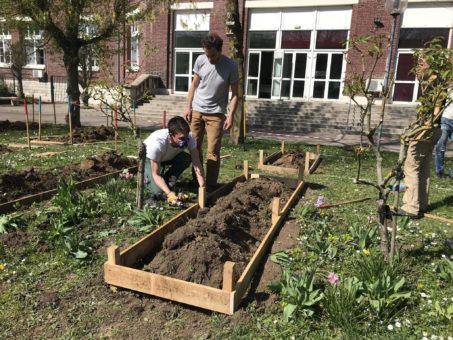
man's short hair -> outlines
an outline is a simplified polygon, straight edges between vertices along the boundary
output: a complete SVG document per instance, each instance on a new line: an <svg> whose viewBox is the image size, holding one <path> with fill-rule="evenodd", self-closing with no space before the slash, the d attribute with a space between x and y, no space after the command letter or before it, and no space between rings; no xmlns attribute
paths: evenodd
<svg viewBox="0 0 453 340"><path fill-rule="evenodd" d="M206 49L214 48L218 51L220 52L222 50L223 42L222 38L216 33L215 32L211 32L204 38L203 38L201 42L202 48L208 48Z"/></svg>
<svg viewBox="0 0 453 340"><path fill-rule="evenodd" d="M190 131L190 129L189 125L185 119L180 116L176 116L171 118L168 122L168 128L169 132L171 135L175 135L177 133L183 133L184 135L188 135Z"/></svg>

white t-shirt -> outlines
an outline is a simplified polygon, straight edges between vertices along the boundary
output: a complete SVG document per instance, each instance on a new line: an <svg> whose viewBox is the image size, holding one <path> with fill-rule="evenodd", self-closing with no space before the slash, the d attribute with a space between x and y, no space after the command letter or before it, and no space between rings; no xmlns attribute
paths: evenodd
<svg viewBox="0 0 453 340"><path fill-rule="evenodd" d="M453 120L453 102L451 102L445 109L442 115L443 118L445 118ZM450 99L453 100L452 95L450 95Z"/></svg>
<svg viewBox="0 0 453 340"><path fill-rule="evenodd" d="M159 163L173 159L178 153L182 152L185 148L181 148L172 146L170 141L168 129L161 129L155 131L142 142L146 145L146 157ZM191 132L189 135L188 143L187 147L191 150L196 149L196 141Z"/></svg>

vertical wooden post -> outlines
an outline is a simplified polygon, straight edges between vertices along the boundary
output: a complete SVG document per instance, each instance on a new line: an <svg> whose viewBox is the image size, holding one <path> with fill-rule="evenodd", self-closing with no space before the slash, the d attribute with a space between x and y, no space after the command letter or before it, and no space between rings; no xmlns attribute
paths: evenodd
<svg viewBox="0 0 453 340"><path fill-rule="evenodd" d="M32 94L32 121L34 124L35 120L35 105L34 94Z"/></svg>
<svg viewBox="0 0 453 340"><path fill-rule="evenodd" d="M166 128L166 112L164 109L162 119L162 128Z"/></svg>
<svg viewBox="0 0 453 340"><path fill-rule="evenodd" d="M317 145L316 149L317 147L316 151L318 156L320 155L320 146L318 143Z"/></svg>
<svg viewBox="0 0 453 340"><path fill-rule="evenodd" d="M284 154L285 150L285 143L283 140L281 143L281 150L282 156Z"/></svg>
<svg viewBox="0 0 453 340"><path fill-rule="evenodd" d="M272 203L272 218L271 220L273 225L278 219L280 214L280 198L276 197L274 197Z"/></svg>
<svg viewBox="0 0 453 340"><path fill-rule="evenodd" d="M233 291L235 287L234 272L235 263L230 261L228 261L224 263L223 274L223 285L222 290L229 292Z"/></svg>
<svg viewBox="0 0 453 340"><path fill-rule="evenodd" d="M259 165L264 165L264 152L263 150L259 150Z"/></svg>
<svg viewBox="0 0 453 340"><path fill-rule="evenodd" d="M114 123L115 137L114 135L115 141L115 151L119 150L118 149L118 144L117 146L118 140L118 113L116 108L114 111Z"/></svg>
<svg viewBox="0 0 453 340"><path fill-rule="evenodd" d="M137 126L136 121L136 104L135 99L132 100L133 110L133 116L134 128L138 127Z"/></svg>
<svg viewBox="0 0 453 340"><path fill-rule="evenodd" d="M29 130L29 129L28 110L26 97L24 97L24 108L25 118L26 130L26 134L28 146L29 149L31 149L30 137Z"/></svg>
<svg viewBox="0 0 453 340"><path fill-rule="evenodd" d="M55 103L54 80L54 76L51 76L50 79L50 83L51 97L51 101L53 106L54 120L54 125L56 125L56 110Z"/></svg>
<svg viewBox="0 0 453 340"><path fill-rule="evenodd" d="M107 255L108 257L107 262L110 264L115 265L119 265L120 263L120 250L118 246L114 245L111 245L107 250Z"/></svg>
<svg viewBox="0 0 453 340"><path fill-rule="evenodd" d="M300 167L298 168L297 179L297 183L300 184L303 180L303 176L304 172L302 168Z"/></svg>
<svg viewBox="0 0 453 340"><path fill-rule="evenodd" d="M199 207L201 208L205 208L206 206L206 187L199 187L198 194L199 195L198 198Z"/></svg>
<svg viewBox="0 0 453 340"><path fill-rule="evenodd" d="M305 155L305 161L304 174L309 174L310 162L310 152L306 152Z"/></svg>
<svg viewBox="0 0 453 340"><path fill-rule="evenodd" d="M249 178L249 164L248 160L244 160L243 165L243 174L246 180L250 179Z"/></svg>
<svg viewBox="0 0 453 340"><path fill-rule="evenodd" d="M72 124L71 107L71 98L68 94L68 118L69 130L70 144L73 144L73 137Z"/></svg>
<svg viewBox="0 0 453 340"><path fill-rule="evenodd" d="M38 137L40 141L41 139L41 132L42 116L42 109L41 96L39 96L39 99L38 104L39 102L38 108L39 112L38 129Z"/></svg>

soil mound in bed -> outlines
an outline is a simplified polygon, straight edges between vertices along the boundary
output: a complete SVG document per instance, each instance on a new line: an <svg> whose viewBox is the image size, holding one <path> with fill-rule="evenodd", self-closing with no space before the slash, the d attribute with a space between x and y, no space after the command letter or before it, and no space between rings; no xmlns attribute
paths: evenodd
<svg viewBox="0 0 453 340"><path fill-rule="evenodd" d="M218 288L222 287L223 271L223 264L227 261L235 261L238 272L242 273L264 236L268 231L271 225L271 205L273 197L281 197L281 204L286 202L292 191L282 183L275 180L262 178L237 184L233 191L228 195L219 199L211 209L204 209L200 211L196 219L191 220L167 236L163 243L162 248L144 269L163 275Z"/></svg>
<svg viewBox="0 0 453 340"><path fill-rule="evenodd" d="M273 162L272 165L277 166L292 168L295 168L304 167L304 157L305 155L301 152L290 152L283 154L280 158Z"/></svg>
<svg viewBox="0 0 453 340"><path fill-rule="evenodd" d="M71 176L75 182L99 176L129 167L135 166L136 161L112 152L108 152L98 156L90 157L77 164L69 164L62 168L53 171L41 172L31 168L25 171L0 175L0 203L4 203L21 197L26 195L33 194L57 188L60 177L67 179Z"/></svg>

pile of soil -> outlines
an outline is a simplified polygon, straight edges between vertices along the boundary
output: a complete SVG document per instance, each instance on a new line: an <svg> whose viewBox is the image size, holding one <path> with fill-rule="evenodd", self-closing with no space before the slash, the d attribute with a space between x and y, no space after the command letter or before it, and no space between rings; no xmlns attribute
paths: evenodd
<svg viewBox="0 0 453 340"><path fill-rule="evenodd" d="M100 141L114 140L115 132L112 127L107 127L103 125L97 127L90 127L80 128L73 131L73 143L91 143L95 142ZM52 140L61 141L67 143L71 142L70 141L69 134L68 135L57 137Z"/></svg>
<svg viewBox="0 0 453 340"><path fill-rule="evenodd" d="M8 120L4 120L6 121L0 121L0 132L5 132L13 130L26 130L26 126L25 122L19 121L11 122ZM38 127L38 123L31 123L30 121L29 125L29 129L37 129Z"/></svg>
<svg viewBox="0 0 453 340"><path fill-rule="evenodd" d="M0 154L3 154L8 153L13 151L6 146L1 144L0 145Z"/></svg>
<svg viewBox="0 0 453 340"><path fill-rule="evenodd" d="M295 168L304 167L304 157L305 157L304 153L300 152L290 152L283 154L280 158L273 162L272 165L291 168Z"/></svg>
<svg viewBox="0 0 453 340"><path fill-rule="evenodd" d="M200 210L198 216L177 229L166 237L160 250L148 265L143 266L145 270L172 277L221 289L223 276L223 264L227 261L235 261L237 273L242 273L264 236L268 231L271 225L271 204L273 197L281 197L281 204L287 201L291 193L290 189L280 182L275 180L262 178L237 184L233 191L228 195L218 200L213 208Z"/></svg>
<svg viewBox="0 0 453 340"><path fill-rule="evenodd" d="M46 172L39 172L33 168L20 172L0 175L0 203L4 203L21 197L27 195L33 194L57 188L59 178L63 178L67 179L71 176L74 181L79 181L99 176L136 165L136 161L115 153L116 152L108 152L102 155L88 158L77 164L69 164L62 168Z"/></svg>

